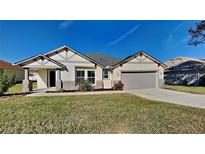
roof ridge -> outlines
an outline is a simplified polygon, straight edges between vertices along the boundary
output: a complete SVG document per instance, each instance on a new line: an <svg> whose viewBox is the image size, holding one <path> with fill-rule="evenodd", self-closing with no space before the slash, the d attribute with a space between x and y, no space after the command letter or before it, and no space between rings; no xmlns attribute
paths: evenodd
<svg viewBox="0 0 205 154"><path fill-rule="evenodd" d="M121 59L123 58L119 58L108 54L102 53L95 52L97 53L94 52L92 53L88 53L85 55L90 55L94 54L98 55L102 55L110 57L117 59Z"/></svg>

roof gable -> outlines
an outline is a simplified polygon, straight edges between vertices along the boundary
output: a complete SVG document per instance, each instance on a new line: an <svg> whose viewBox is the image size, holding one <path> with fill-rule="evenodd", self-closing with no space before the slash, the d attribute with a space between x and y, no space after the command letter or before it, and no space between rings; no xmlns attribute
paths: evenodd
<svg viewBox="0 0 205 154"><path fill-rule="evenodd" d="M39 60L43 60L46 59L47 61L52 63L58 66L60 66L58 67L66 70L66 66L53 59L46 56L42 54L35 56L24 60L19 62L15 63L15 65L20 65L25 67L25 66L33 63Z"/></svg>
<svg viewBox="0 0 205 154"><path fill-rule="evenodd" d="M115 68L125 63L126 63L131 60L139 56L143 56L142 55L154 62L158 64L159 65L160 65L165 68L167 67L165 64L154 58L148 54L143 51L142 51L140 52L139 52L135 54L129 56L125 58L117 63L113 65L113 68Z"/></svg>
<svg viewBox="0 0 205 154"><path fill-rule="evenodd" d="M98 65L103 68L105 67L103 64L99 63L93 59L89 57L88 56L81 53L67 46L63 46L59 48L58 48L47 53L45 55L49 57L53 55L57 54L64 51L64 50L73 52L74 53L87 60L97 65Z"/></svg>

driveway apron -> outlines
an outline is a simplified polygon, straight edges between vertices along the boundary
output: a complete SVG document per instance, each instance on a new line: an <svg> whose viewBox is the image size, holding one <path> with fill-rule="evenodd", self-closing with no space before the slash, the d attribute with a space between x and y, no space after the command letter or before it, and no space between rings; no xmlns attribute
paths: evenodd
<svg viewBox="0 0 205 154"><path fill-rule="evenodd" d="M170 103L176 104L189 106L198 108L202 108L205 109L205 95L195 94L181 92L164 89L156 88L152 88L154 89L141 89L131 90L127 90L127 92L138 96L143 97L147 99L153 100Z"/></svg>

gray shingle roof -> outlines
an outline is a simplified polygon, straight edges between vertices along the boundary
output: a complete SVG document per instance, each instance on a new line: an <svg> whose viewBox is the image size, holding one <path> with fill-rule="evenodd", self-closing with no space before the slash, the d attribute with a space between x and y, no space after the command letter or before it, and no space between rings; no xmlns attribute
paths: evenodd
<svg viewBox="0 0 205 154"><path fill-rule="evenodd" d="M86 56L87 56L94 60L102 65L107 66L111 66L119 62L120 61L122 60L118 58L117 58L107 55L97 53L93 53L91 54L86 54Z"/></svg>
<svg viewBox="0 0 205 154"><path fill-rule="evenodd" d="M169 68L164 71L166 72L179 71L190 70L194 70L196 69L201 70L205 70L205 62L194 61L190 60L190 61L183 62L175 66Z"/></svg>
<svg viewBox="0 0 205 154"><path fill-rule="evenodd" d="M164 62L168 67L168 68L179 65L180 64L185 62L192 61L204 63L205 61L204 61L201 59L194 58L190 57L175 57L177 58L173 58L165 62Z"/></svg>

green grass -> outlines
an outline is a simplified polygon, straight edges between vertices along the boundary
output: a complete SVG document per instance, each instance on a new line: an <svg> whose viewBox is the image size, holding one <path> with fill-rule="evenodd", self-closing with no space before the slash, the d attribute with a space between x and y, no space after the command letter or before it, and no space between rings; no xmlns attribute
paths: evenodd
<svg viewBox="0 0 205 154"><path fill-rule="evenodd" d="M165 88L168 89L178 91L191 93L198 94L205 94L205 87L200 87L188 86L184 86L170 85L165 85Z"/></svg>
<svg viewBox="0 0 205 154"><path fill-rule="evenodd" d="M22 91L22 84L20 83L15 84L14 86L10 87L7 93L9 94L16 93L21 93ZM37 82L32 82L33 89L37 88Z"/></svg>
<svg viewBox="0 0 205 154"><path fill-rule="evenodd" d="M182 106L163 103L148 100L129 94L115 94L109 95L98 95L76 96L45 97L33 97L17 96L4 98L0 98L0 133L205 133L205 110Z"/></svg>

